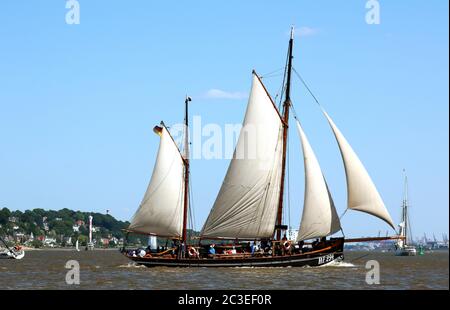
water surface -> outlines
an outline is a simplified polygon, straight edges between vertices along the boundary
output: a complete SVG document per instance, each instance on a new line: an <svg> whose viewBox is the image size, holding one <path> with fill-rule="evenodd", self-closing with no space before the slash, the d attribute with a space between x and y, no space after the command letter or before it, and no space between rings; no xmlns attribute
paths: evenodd
<svg viewBox="0 0 450 310"><path fill-rule="evenodd" d="M59 250L36 250L27 252L23 260L0 260L0 289L153 289L298 289L302 290L333 289L353 290L358 289L449 289L449 251L437 251L414 257L395 257L393 253L363 252L345 252L345 262L334 266L315 268L177 268L160 267L150 268L135 265L116 250L75 251ZM64 267L68 260L77 260L80 265L80 285L67 285L65 280L68 270ZM380 266L380 285L370 285L366 284L366 263L370 260L377 260Z"/></svg>

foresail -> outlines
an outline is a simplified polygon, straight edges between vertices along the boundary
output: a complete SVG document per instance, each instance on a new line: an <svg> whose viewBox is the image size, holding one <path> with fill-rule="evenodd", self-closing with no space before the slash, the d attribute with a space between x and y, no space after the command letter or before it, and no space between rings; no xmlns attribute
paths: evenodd
<svg viewBox="0 0 450 310"><path fill-rule="evenodd" d="M164 126L161 128L156 126L155 130L160 136L160 144L155 165L151 179L144 197L139 208L133 217L129 226L129 230L142 233L172 237L180 237L182 233L184 185L184 164L180 153L168 130Z"/></svg>
<svg viewBox="0 0 450 310"><path fill-rule="evenodd" d="M331 127L339 146L345 169L347 184L348 208L368 213L381 219L388 223L395 230L394 224L375 186L365 168L343 135L326 112L322 109Z"/></svg>
<svg viewBox="0 0 450 310"><path fill-rule="evenodd" d="M338 232L341 228L339 218L336 211L332 197L329 191L318 161L306 136L299 122L297 120L297 128L300 136L302 147L304 160L305 174L305 185L304 204L301 222L299 232L297 237L297 241L324 237Z"/></svg>
<svg viewBox="0 0 450 310"><path fill-rule="evenodd" d="M235 152L220 190L212 209L201 231L201 238L246 239L269 238L273 236L276 221L281 177L282 141L282 130L283 126L277 110L259 78L254 74L250 96L242 129L236 147Z"/></svg>

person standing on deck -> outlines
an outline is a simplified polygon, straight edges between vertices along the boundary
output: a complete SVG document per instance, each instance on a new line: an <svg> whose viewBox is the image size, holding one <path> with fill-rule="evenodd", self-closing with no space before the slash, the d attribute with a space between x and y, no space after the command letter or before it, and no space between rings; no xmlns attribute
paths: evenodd
<svg viewBox="0 0 450 310"><path fill-rule="evenodd" d="M209 254L214 256L216 254L215 247L214 249L215 245L214 243L212 244L211 245L209 250Z"/></svg>

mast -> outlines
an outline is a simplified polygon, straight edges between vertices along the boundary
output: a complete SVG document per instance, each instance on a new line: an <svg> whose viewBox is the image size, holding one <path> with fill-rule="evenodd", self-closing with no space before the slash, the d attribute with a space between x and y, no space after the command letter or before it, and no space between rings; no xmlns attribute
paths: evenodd
<svg viewBox="0 0 450 310"><path fill-rule="evenodd" d="M407 171L403 170L405 175L404 188L403 211L403 219L404 229L405 245L409 244L408 243L407 235L408 233L408 215L407 211L408 203L408 183L406 172Z"/></svg>
<svg viewBox="0 0 450 310"><path fill-rule="evenodd" d="M281 240L282 218L283 205L284 191L284 187L286 164L286 158L287 140L288 134L289 112L289 108L291 104L290 94L291 88L291 83L292 61L294 29L292 26L291 33L289 42L288 57L287 79L286 86L286 95L285 100L283 104L283 145L282 168L281 177L280 192L278 208L277 216L276 229L276 240Z"/></svg>
<svg viewBox="0 0 450 310"><path fill-rule="evenodd" d="M185 129L184 162L184 177L185 181L184 186L184 202L183 219L182 242L185 246L184 249L186 249L187 233L187 218L189 199L188 201L189 193L189 147L188 112L188 104L192 99L186 95L185 104Z"/></svg>

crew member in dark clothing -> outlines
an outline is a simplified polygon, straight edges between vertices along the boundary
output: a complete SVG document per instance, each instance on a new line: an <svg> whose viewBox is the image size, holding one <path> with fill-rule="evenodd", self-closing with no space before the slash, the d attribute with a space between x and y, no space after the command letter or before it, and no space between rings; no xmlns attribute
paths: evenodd
<svg viewBox="0 0 450 310"><path fill-rule="evenodd" d="M303 251L304 241L302 240L298 242L299 252L300 253L304 252Z"/></svg>

